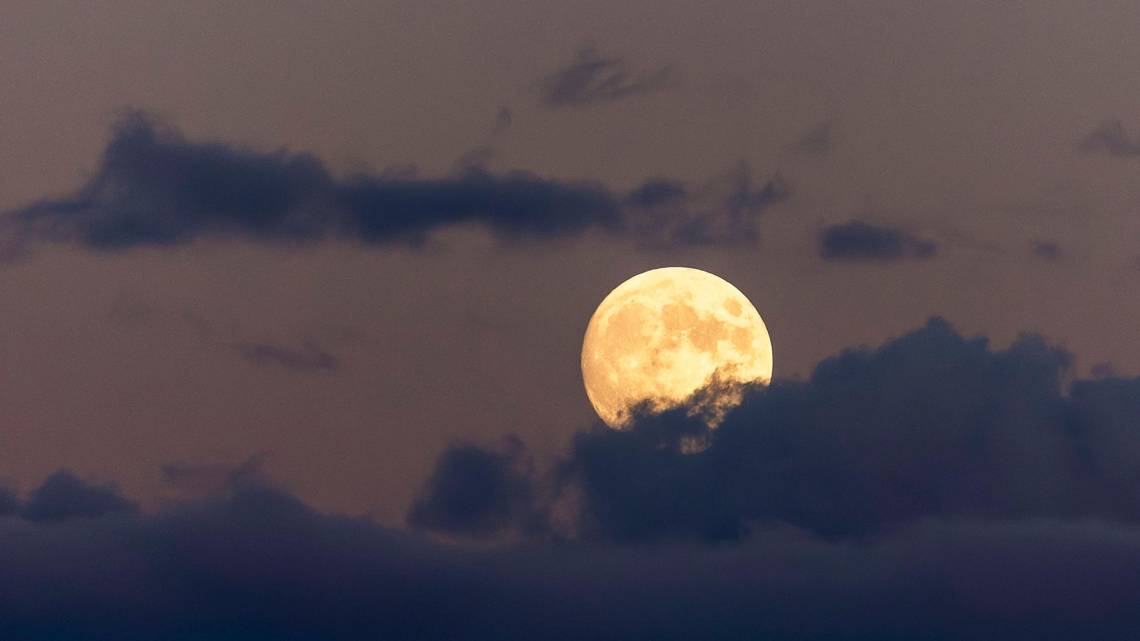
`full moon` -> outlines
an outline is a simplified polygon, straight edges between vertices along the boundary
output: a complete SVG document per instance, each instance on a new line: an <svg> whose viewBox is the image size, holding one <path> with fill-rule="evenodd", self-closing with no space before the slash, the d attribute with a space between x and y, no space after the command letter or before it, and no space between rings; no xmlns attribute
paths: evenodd
<svg viewBox="0 0 1140 641"><path fill-rule="evenodd" d="M583 378L588 398L603 421L614 429L627 428L633 408L640 406L654 412L675 408L690 400L690 412L702 415L710 427L716 427L726 412L741 401L743 387L748 384L769 384L772 374L772 346L765 323L749 299L730 283L708 272L684 267L666 267L641 273L623 282L601 302L587 326L581 357ZM693 395L702 390L708 391L698 398Z"/></svg>

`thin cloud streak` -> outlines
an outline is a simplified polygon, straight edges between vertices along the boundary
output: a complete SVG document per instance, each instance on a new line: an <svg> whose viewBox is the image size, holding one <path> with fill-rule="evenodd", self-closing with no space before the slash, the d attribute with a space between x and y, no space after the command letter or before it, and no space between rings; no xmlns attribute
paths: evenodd
<svg viewBox="0 0 1140 641"><path fill-rule="evenodd" d="M1077 149L1086 153L1100 153L1116 157L1125 158L1140 157L1140 139L1129 136L1120 120L1109 120L1104 122L1078 142Z"/></svg>
<svg viewBox="0 0 1140 641"><path fill-rule="evenodd" d="M341 368L341 359L333 354L326 351L314 343L308 341L297 348L266 342L240 342L229 345L232 349L250 363L258 366L277 367L305 373L336 372Z"/></svg>
<svg viewBox="0 0 1140 641"><path fill-rule="evenodd" d="M761 530L738 544L714 546L676 543L642 547L573 543L487 547L445 545L359 519L318 513L287 492L268 485L244 483L211 497L148 513L114 513L50 524L0 517L0 632L5 638L70 640L179 638L185 641L309 639L504 640L757 639L919 638L958 639L1127 638L1140 624L1133 596L1140 591L1140 528L1093 522L948 519L922 522L857 545L830 542L789 527Z"/></svg>
<svg viewBox="0 0 1140 641"><path fill-rule="evenodd" d="M868 223L858 220L852 220L845 223L827 226L819 235L819 254L822 259L831 262L874 262L887 263L896 262L906 259L923 259L935 255L938 246L934 241L919 237L899 228Z"/></svg>
<svg viewBox="0 0 1140 641"><path fill-rule="evenodd" d="M591 45L579 49L574 60L543 78L539 84L540 93L543 104L550 109L577 107L620 100L661 91L676 83L676 70L671 66L663 66L649 71L634 71L624 58L603 55Z"/></svg>

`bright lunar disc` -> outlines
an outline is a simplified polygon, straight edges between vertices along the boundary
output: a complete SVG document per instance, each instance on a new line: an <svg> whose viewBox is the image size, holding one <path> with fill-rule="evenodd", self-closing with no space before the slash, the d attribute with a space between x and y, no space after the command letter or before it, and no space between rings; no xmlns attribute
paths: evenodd
<svg viewBox="0 0 1140 641"><path fill-rule="evenodd" d="M718 424L727 410L740 402L743 385L755 383L769 384L772 374L772 346L764 321L749 300L730 283L712 274L697 269L670 267L646 271L623 282L601 302L591 319L586 332L581 357L584 384L591 403L605 423L615 429L627 428L632 408L646 402L650 410L659 411L679 406L696 392L707 387L711 392L693 409L705 416L710 426Z"/></svg>

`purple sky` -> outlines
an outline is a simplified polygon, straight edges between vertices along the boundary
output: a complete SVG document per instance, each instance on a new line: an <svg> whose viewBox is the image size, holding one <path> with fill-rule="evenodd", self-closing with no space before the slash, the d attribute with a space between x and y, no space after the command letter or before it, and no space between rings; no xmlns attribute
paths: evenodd
<svg viewBox="0 0 1140 641"><path fill-rule="evenodd" d="M578 350L589 315L608 290L639 270L683 264L716 272L748 294L770 326L777 378L805 378L819 360L847 346L880 344L940 314L966 335L984 334L1003 347L1023 331L1038 332L1075 355L1076 372L1140 373L1140 301L1133 289L1140 252L1140 85L1137 80L1139 6L1131 2L1070 3L877 2L698 3L130 2L9 2L0 25L0 207L11 212L75 192L94 177L123 110L143 110L193 144L214 142L255 152L310 152L337 181L360 174L445 179L475 165L495 175L518 169L565 184L588 180L620 196L657 177L685 184L690 215L724 221L735 194L756 194L777 175L787 193L748 210L749 236L690 243L592 227L551 238L503 240L479 218L431 227L422 244L357 242L342 238L295 247L215 232L175 245L143 243L113 251L48 239L0 267L0 476L26 491L59 467L117 484L150 505L176 494L159 472L163 464L235 464L264 451L266 471L317 508L374 514L381 523L398 524L444 446L457 439L483 441L515 432L542 458L564 451L573 434L595 420L580 383ZM870 225L871 236L840 226L854 219Z"/></svg>

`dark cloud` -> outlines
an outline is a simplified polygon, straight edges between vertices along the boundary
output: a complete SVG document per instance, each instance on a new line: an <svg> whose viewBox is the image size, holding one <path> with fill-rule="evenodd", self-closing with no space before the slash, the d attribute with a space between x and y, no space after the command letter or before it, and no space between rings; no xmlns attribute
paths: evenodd
<svg viewBox="0 0 1140 641"><path fill-rule="evenodd" d="M681 182L670 179L651 179L634 189L627 197L627 204L638 207L654 207L682 203L688 198L688 191Z"/></svg>
<svg viewBox="0 0 1140 641"><path fill-rule="evenodd" d="M414 245L422 243L426 234L437 227L469 222L482 223L501 236L511 238L548 238L569 235L592 227L609 228L616 231L621 229L620 210L614 197L601 186L585 184L564 184L520 172L497 176L479 170L454 178L394 181L360 177L349 181L338 192L337 205L348 214L342 222L352 236L373 243L399 238Z"/></svg>
<svg viewBox="0 0 1140 641"><path fill-rule="evenodd" d="M1105 361L1094 364L1090 369L1090 374L1094 379L1113 378L1118 377L1114 366L1111 362Z"/></svg>
<svg viewBox="0 0 1140 641"><path fill-rule="evenodd" d="M775 382L770 389L758 389L709 436L709 448L694 456L679 453L680 437L700 433L703 424L686 417L684 409L644 419L628 432L597 430L581 435L567 464L581 485L589 523L601 537L629 541L666 538L734 539L758 524L786 523L829 537L867 536L926 518L1087 518L1140 523L1140 433L1134 419L1140 415L1140 380L1111 379L1075 382L1066 395L1062 384L1070 369L1070 358L1035 336L1024 336L1005 350L991 350L984 339L965 339L944 322L936 321L874 350L851 350L821 362L807 382Z"/></svg>
<svg viewBox="0 0 1140 641"><path fill-rule="evenodd" d="M834 124L825 121L804 133L796 142L793 149L802 153L816 155L823 155L831 152L835 148L837 135Z"/></svg>
<svg viewBox="0 0 1140 641"><path fill-rule="evenodd" d="M16 514L20 508L20 503L19 498L15 491L10 488L4 486L0 486L0 517Z"/></svg>
<svg viewBox="0 0 1140 641"><path fill-rule="evenodd" d="M875 262L892 262L910 258L926 258L936 253L937 245L932 240L920 238L898 228L876 225L856 220L829 226L821 232L819 239L819 250L821 258L830 261Z"/></svg>
<svg viewBox="0 0 1140 641"><path fill-rule="evenodd" d="M871 542L835 544L787 527L760 531L734 545L675 544L641 547L565 542L556 545L471 548L438 544L364 520L316 513L289 494L266 486L248 485L209 499L150 513L117 515L50 525L0 518L0 636L13 639L62 641L172 639L181 641L326 639L331 641L396 640L638 640L853 639L1026 640L1084 638L1128 639L1140 625L1134 597L1140 592L1140 529L1095 522L941 520L918 523Z"/></svg>
<svg viewBox="0 0 1140 641"><path fill-rule="evenodd" d="M1103 123L1079 141L1077 146L1079 150L1088 153L1103 153L1111 156L1128 158L1140 156L1140 139L1129 137L1122 123L1118 120L1110 120Z"/></svg>
<svg viewBox="0 0 1140 641"><path fill-rule="evenodd" d="M312 342L306 342L299 347L293 347L265 342L240 342L232 344L231 348L249 362L259 366L278 367L296 371L313 373L338 371L341 366L340 359Z"/></svg>
<svg viewBox="0 0 1140 641"><path fill-rule="evenodd" d="M770 179L762 180L757 184L753 173L748 164L743 162L738 164L735 170L730 176L731 187L725 204L730 216L752 216L770 205L787 197L790 191L786 182L779 174Z"/></svg>
<svg viewBox="0 0 1140 641"><path fill-rule="evenodd" d="M122 118L116 125L97 172L83 187L67 198L38 202L15 213L29 232L48 239L71 240L96 248L109 249L144 244L177 244L205 235L243 235L272 240L297 242L318 237L331 231L321 205L335 185L321 163L309 154L284 152L258 153L217 143L190 143L177 133L137 111Z"/></svg>
<svg viewBox="0 0 1140 641"><path fill-rule="evenodd" d="M1034 255L1042 259L1050 261L1057 261L1064 258L1064 252L1060 245L1054 241L1035 241L1031 248Z"/></svg>
<svg viewBox="0 0 1140 641"><path fill-rule="evenodd" d="M323 639L352 641L367 639L856 639L1020 640L1131 637L1140 626L1140 466L1140 379L1079 380L1065 390L1072 359L1036 336L1024 336L1003 350L958 334L945 321L936 321L874 349L851 349L822 362L805 382L781 381L752 391L715 431L677 411L638 417L628 432L598 427L582 434L551 475L539 479L520 443L512 439L492 449L459 444L447 451L412 511L411 524L434 532L483 538L518 526L564 489L577 495L582 510L571 536L534 538L507 545L447 545L411 532L384 529L365 519L319 514L256 474L186 465L163 470L168 479L221 478L213 496L153 512L88 510L88 518L49 523L19 517L0 519L0 637L25 639ZM679 445L691 436L707 437L707 449L682 455Z"/></svg>
<svg viewBox="0 0 1140 641"><path fill-rule="evenodd" d="M600 426L577 436L571 452L548 481L577 496L582 509L576 526L577 536L629 543L668 540L730 541L746 538L752 529L788 525L828 538L876 537L925 519L1087 519L1140 524L1140 379L1109 378L1064 384L1072 376L1071 356L1028 334L1002 350L992 349L984 338L964 338L945 322L934 318L924 327L874 349L852 349L821 362L807 381L775 381L770 388L757 388L712 432L685 407L637 419L629 431L613 431ZM708 446L697 454L683 453L694 438Z"/></svg>
<svg viewBox="0 0 1140 641"><path fill-rule="evenodd" d="M545 106L554 109L569 107L577 107L656 92L671 86L676 81L676 73L672 65L646 71L634 71L624 58L604 56L591 46L580 48L574 60L545 77L539 83L540 96Z"/></svg>
<svg viewBox="0 0 1140 641"><path fill-rule="evenodd" d="M62 470L51 475L36 489L32 492L21 510L22 517L30 521L54 523L76 518L92 518L119 512L133 512L136 508L135 504L121 496L113 486L87 483L67 470Z"/></svg>
<svg viewBox="0 0 1140 641"><path fill-rule="evenodd" d="M784 201L791 195L790 187L780 175L757 179L746 163L740 163L730 172L693 193L678 182L666 179L651 179L629 193L625 201L628 213L626 223L645 246L727 246L756 242L759 236L758 223L762 214L771 207Z"/></svg>
<svg viewBox="0 0 1140 641"><path fill-rule="evenodd" d="M511 438L500 448L488 449L466 444L452 446L443 454L425 489L412 506L407 522L414 527L451 535L484 536L514 530L530 533L542 528L542 516L534 508L537 499L533 468L519 440Z"/></svg>
<svg viewBox="0 0 1140 641"><path fill-rule="evenodd" d="M217 143L196 143L136 112L119 121L96 176L69 198L38 202L15 213L27 234L47 239L73 241L97 249L177 244L208 236L244 237L265 241L296 243L336 236L372 243L421 243L428 232L441 226L470 222L484 224L505 236L551 237L598 226L620 229L620 212L615 198L599 186L580 183L562 183L519 172L499 176L477 171L440 179L361 175L342 182L333 178L319 161L308 154L286 152L260 153Z"/></svg>
<svg viewBox="0 0 1140 641"><path fill-rule="evenodd" d="M370 244L422 245L434 230L451 225L478 224L509 240L561 238L595 229L647 244L739 242L740 230L750 231L756 212L786 197L786 186L777 178L752 186L746 169L729 199L711 204L687 202L683 187L665 180L654 180L625 197L595 183L556 181L520 171L494 174L481 167L485 154L464 159L458 172L442 178L422 178L407 170L337 179L311 154L282 151L264 153L217 143L193 142L142 113L131 113L118 122L97 170L88 182L70 196L40 201L10 213L5 220L5 243L15 247L43 241L66 242L104 251L134 247L180 245L204 238L232 238L299 245L334 238ZM651 192L669 183L680 191L666 201ZM667 215L659 211L664 204L673 208Z"/></svg>

